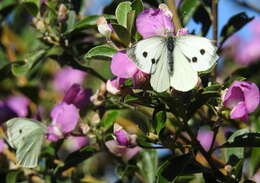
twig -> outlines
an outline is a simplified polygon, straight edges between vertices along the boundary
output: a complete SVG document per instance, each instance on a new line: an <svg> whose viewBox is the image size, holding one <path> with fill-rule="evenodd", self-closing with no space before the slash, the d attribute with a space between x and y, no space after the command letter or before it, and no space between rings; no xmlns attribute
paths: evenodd
<svg viewBox="0 0 260 183"><path fill-rule="evenodd" d="M217 44L218 38L218 0L212 0L212 14L211 18L212 17L213 33L213 40L215 40L215 44L217 47L218 42ZM214 81L216 80L217 74L217 68L216 66L213 73L212 71L212 76Z"/></svg>
<svg viewBox="0 0 260 183"><path fill-rule="evenodd" d="M173 22L175 26L176 30L177 33L178 31L178 30L182 28L182 25L179 17L178 14L176 6L175 0L167 0L167 4L170 10L172 11L173 15Z"/></svg>
<svg viewBox="0 0 260 183"><path fill-rule="evenodd" d="M213 40L217 41L216 42L217 45L218 35L218 0L212 0L212 16L213 32Z"/></svg>
<svg viewBox="0 0 260 183"><path fill-rule="evenodd" d="M217 167L216 167L215 163L212 158L210 154L206 151L205 150L197 139L195 135L187 123L188 122L183 122L183 125L185 129L190 136L192 140L193 146L196 146L201 153L205 158L209 164L212 169L213 169L215 176L219 178L221 181L226 182L235 182L232 178L228 177L221 173Z"/></svg>

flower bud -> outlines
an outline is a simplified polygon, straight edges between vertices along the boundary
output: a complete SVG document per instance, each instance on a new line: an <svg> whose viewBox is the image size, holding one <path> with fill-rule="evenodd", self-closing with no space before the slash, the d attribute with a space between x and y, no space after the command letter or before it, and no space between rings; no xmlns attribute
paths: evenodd
<svg viewBox="0 0 260 183"><path fill-rule="evenodd" d="M111 39L110 38L112 31L111 27L108 25L106 20L105 17L102 16L98 18L97 21L97 25L99 33L106 37L107 39Z"/></svg>
<svg viewBox="0 0 260 183"><path fill-rule="evenodd" d="M168 16L172 18L173 16L173 15L171 11L166 4L162 3L159 5L159 9L163 10L164 14L164 15Z"/></svg>
<svg viewBox="0 0 260 183"><path fill-rule="evenodd" d="M59 21L64 21L68 18L67 17L68 10L64 4L61 4L59 7L58 13L58 17L57 15Z"/></svg>

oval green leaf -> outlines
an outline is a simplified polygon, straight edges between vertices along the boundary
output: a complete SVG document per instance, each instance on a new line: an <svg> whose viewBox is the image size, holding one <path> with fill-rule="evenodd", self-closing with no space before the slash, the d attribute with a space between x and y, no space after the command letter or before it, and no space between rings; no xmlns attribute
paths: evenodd
<svg viewBox="0 0 260 183"><path fill-rule="evenodd" d="M85 59L89 59L96 56L99 56L112 58L112 57L117 51L116 49L105 45L100 45L102 46L97 46L89 50L84 56Z"/></svg>
<svg viewBox="0 0 260 183"><path fill-rule="evenodd" d="M123 2L119 4L115 12L115 13L118 23L126 28L127 26L127 20L128 14L132 9L132 3L128 1L124 2Z"/></svg>

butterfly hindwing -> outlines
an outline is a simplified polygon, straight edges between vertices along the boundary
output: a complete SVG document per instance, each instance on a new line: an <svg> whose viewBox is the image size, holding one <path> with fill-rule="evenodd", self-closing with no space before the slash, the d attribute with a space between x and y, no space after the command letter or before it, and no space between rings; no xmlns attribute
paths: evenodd
<svg viewBox="0 0 260 183"><path fill-rule="evenodd" d="M165 38L157 36L149 38L148 38L138 42L132 48L128 49L127 53L130 58L135 62L138 68L142 71L146 73L151 73L155 72L156 69L155 66L159 59L162 53L163 49L165 45Z"/></svg>
<svg viewBox="0 0 260 183"><path fill-rule="evenodd" d="M173 73L170 78L170 85L176 90L185 92L190 90L194 88L196 85L198 81L198 75L197 71L194 70L192 66L187 59L180 49L180 48L175 46L173 53L174 62L173 65Z"/></svg>
<svg viewBox="0 0 260 183"><path fill-rule="evenodd" d="M218 59L218 55L216 54L217 48L218 47L214 46L213 41L203 37L192 35L185 35L181 36L177 36L176 39L175 47L176 47L180 48L181 52L185 55L191 64L194 70L198 72L206 71L213 67Z"/></svg>
<svg viewBox="0 0 260 183"><path fill-rule="evenodd" d="M160 92L162 92L166 90L170 87L170 75L167 64L168 64L167 59L167 52L165 51L163 51L156 65L156 69L154 73L151 75L151 79L150 81L151 85L155 91ZM162 49L165 50L166 48Z"/></svg>
<svg viewBox="0 0 260 183"><path fill-rule="evenodd" d="M44 139L44 134L42 134L41 129L37 129L29 136L25 137L24 144L23 142L19 148L18 148L16 153L17 155L18 164L24 167L29 168L33 168L37 166L42 144Z"/></svg>
<svg viewBox="0 0 260 183"><path fill-rule="evenodd" d="M47 127L42 123L35 120L23 118L14 118L6 122L7 126L7 140L8 142L11 146L12 147L16 149L16 155L18 164L22 166L23 167L29 168L33 168L37 166L38 158L40 154L40 150L46 133L47 133Z"/></svg>

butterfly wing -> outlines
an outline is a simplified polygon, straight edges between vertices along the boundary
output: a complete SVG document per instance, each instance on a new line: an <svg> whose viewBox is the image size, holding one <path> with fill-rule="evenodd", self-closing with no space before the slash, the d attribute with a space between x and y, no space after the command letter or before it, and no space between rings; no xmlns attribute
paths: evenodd
<svg viewBox="0 0 260 183"><path fill-rule="evenodd" d="M189 61L195 71L200 72L206 71L213 67L215 65L218 58L218 55L216 54L217 48L218 47L214 46L213 41L203 37L192 35L185 35L181 36L177 36L176 38L175 47L178 47Z"/></svg>
<svg viewBox="0 0 260 183"><path fill-rule="evenodd" d="M36 167L38 162L38 158L40 154L41 146L42 146L45 135L47 132L47 127L42 123L34 120L23 118L14 118L6 122L7 126L7 140L8 142L11 146L12 147L16 149L16 155L18 164L24 167L28 168L32 168Z"/></svg>
<svg viewBox="0 0 260 183"><path fill-rule="evenodd" d="M148 38L138 42L132 47L127 51L128 56L132 59L140 70L146 73L151 73L155 72L156 64L161 55L162 51L165 46L165 38L157 36L149 38Z"/></svg>
<svg viewBox="0 0 260 183"><path fill-rule="evenodd" d="M165 46L164 48L159 59L158 63L156 64L156 68L155 72L151 75L151 79L150 82L153 89L158 92L162 92L168 89L169 89L170 85L170 76L167 65L168 64L167 59L167 51Z"/></svg>
<svg viewBox="0 0 260 183"><path fill-rule="evenodd" d="M173 55L174 60L173 63L173 72L170 78L170 85L176 90L185 92L190 90L194 88L196 85L198 81L198 76L197 71L194 70L191 64L183 53L181 49L179 47L175 46L174 48Z"/></svg>

